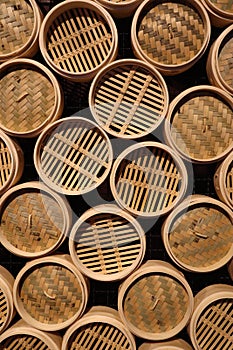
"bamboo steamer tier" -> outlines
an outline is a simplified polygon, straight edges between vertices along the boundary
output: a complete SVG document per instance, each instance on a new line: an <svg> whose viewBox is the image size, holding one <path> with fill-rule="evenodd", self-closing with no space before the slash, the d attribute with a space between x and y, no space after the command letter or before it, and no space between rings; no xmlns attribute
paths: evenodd
<svg viewBox="0 0 233 350"><path fill-rule="evenodd" d="M1 65L0 84L1 91L0 100L0 128L4 130L8 134L19 137L35 137L39 135L45 126L59 118L62 114L64 105L62 89L54 75L42 64L34 60L24 58L11 60L6 62Z"/></svg>
<svg viewBox="0 0 233 350"><path fill-rule="evenodd" d="M121 279L127 276L140 265L144 257L146 244L145 235L141 226L131 215L114 205L108 204L97 206L88 210L77 220L72 229L69 238L69 248L72 259L74 263L82 273L93 279L103 281L113 281Z"/></svg>
<svg viewBox="0 0 233 350"><path fill-rule="evenodd" d="M193 307L193 297L191 288L181 272L165 261L155 260L150 260L145 263L136 271L123 281L119 289L118 296L118 308L120 316L126 327L136 336L152 341L160 341L168 339L178 334L186 325L192 313Z"/></svg>
<svg viewBox="0 0 233 350"><path fill-rule="evenodd" d="M201 0L201 1L205 7L209 15L211 22L212 25L216 27L225 27L229 25L233 24L233 6L231 1L227 0Z"/></svg>
<svg viewBox="0 0 233 350"><path fill-rule="evenodd" d="M69 327L63 337L62 350L76 349L95 350L104 349L113 350L117 349L126 350L136 350L136 346L134 337L121 321L117 311L109 307L103 306L93 306L82 318Z"/></svg>
<svg viewBox="0 0 233 350"><path fill-rule="evenodd" d="M195 195L185 200L176 207L169 215L163 223L162 232L162 238L167 252L171 259L180 267L186 270L194 272L209 272L217 269L223 266L230 260L233 255L233 214L231 209L221 202L210 197L206 196L201 196Z"/></svg>
<svg viewBox="0 0 233 350"><path fill-rule="evenodd" d="M91 0L85 1L69 0L61 3L55 6L47 13L42 24L39 39L40 48L43 56L48 65L57 73L69 80L76 81L90 81L103 66L115 59L118 48L118 33L114 22L111 16L103 7Z"/></svg>
<svg viewBox="0 0 233 350"><path fill-rule="evenodd" d="M109 139L105 132L93 122L85 118L79 117L70 117L56 121L46 128L39 137L35 146L34 155L34 161L36 169L40 177L48 186L57 191L66 195L78 195L89 192L101 184L106 178L110 170L113 156L112 151L112 147Z"/></svg>
<svg viewBox="0 0 233 350"><path fill-rule="evenodd" d="M228 272L231 279L233 282L233 256L228 265Z"/></svg>
<svg viewBox="0 0 233 350"><path fill-rule="evenodd" d="M39 7L35 0L2 0L0 6L0 20L1 24L0 41L0 62L19 57L33 57L37 52L39 48L38 41L39 33L43 17Z"/></svg>
<svg viewBox="0 0 233 350"><path fill-rule="evenodd" d="M173 340L161 342L155 342L151 343L147 342L142 344L139 348L139 350L193 350L193 349L187 342L182 339L173 339Z"/></svg>
<svg viewBox="0 0 233 350"><path fill-rule="evenodd" d="M182 92L171 102L165 123L164 132L165 142L179 153L186 160L201 164L206 164L218 161L227 156L233 149L233 121L232 117L233 109L233 98L224 91L216 87L205 85L195 86Z"/></svg>
<svg viewBox="0 0 233 350"><path fill-rule="evenodd" d="M194 303L194 310L188 326L188 330L193 346L195 350L229 349L233 349L233 339L232 335L233 325L233 286L225 284L213 284L203 289L195 296Z"/></svg>
<svg viewBox="0 0 233 350"><path fill-rule="evenodd" d="M136 144L127 148L118 156L114 163L110 176L110 184L113 196L118 204L135 216L140 216L150 218L168 213L182 199L186 192L187 188L187 170L181 158L167 146L157 142L145 141Z"/></svg>
<svg viewBox="0 0 233 350"><path fill-rule="evenodd" d="M27 182L14 187L7 191L2 197L0 201L1 205L1 210L0 221L1 225L0 232L1 243L12 253L24 258L36 258L50 253L59 247L64 241L68 234L72 221L71 209L67 200L51 190L39 182Z"/></svg>
<svg viewBox="0 0 233 350"><path fill-rule="evenodd" d="M15 309L13 301L13 294L12 296L13 290L14 278L10 272L7 269L0 265L0 335L7 328L15 315ZM1 335L0 338L1 340Z"/></svg>
<svg viewBox="0 0 233 350"><path fill-rule="evenodd" d="M94 0L97 2L101 5L108 10L108 11L113 17L120 18L127 17L131 16L142 1L143 0Z"/></svg>
<svg viewBox="0 0 233 350"><path fill-rule="evenodd" d="M155 130L162 122L167 112L169 100L168 91L165 81L157 70L152 66L143 61L132 59L124 59L113 62L102 69L97 75L91 84L89 96L89 105L95 119L104 130L114 136L128 139L141 137L146 135Z"/></svg>
<svg viewBox="0 0 233 350"><path fill-rule="evenodd" d="M231 152L220 164L217 169L214 175L214 184L216 192L219 198L224 202L233 210L233 152Z"/></svg>
<svg viewBox="0 0 233 350"><path fill-rule="evenodd" d="M176 75L187 70L195 64L202 56L207 49L210 38L211 29L210 22L207 12L203 5L197 0L188 1L178 0L174 2L164 0L160 0L156 3L151 0L144 0L137 9L134 15L131 28L131 38L132 46L135 56L152 64L164 75Z"/></svg>
<svg viewBox="0 0 233 350"><path fill-rule="evenodd" d="M27 263L20 271L16 277L13 289L13 295L14 303L19 314L23 320L38 329L48 331L57 331L65 328L69 326L81 316L85 310L89 292L89 286L88 282L74 265L71 261L69 254L63 255L53 255L33 260Z"/></svg>

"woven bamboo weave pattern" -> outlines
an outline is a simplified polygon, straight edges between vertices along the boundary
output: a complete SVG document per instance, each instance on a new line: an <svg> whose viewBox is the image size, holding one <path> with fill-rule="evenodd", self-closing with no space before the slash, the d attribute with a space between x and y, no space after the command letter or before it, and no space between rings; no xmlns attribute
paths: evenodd
<svg viewBox="0 0 233 350"><path fill-rule="evenodd" d="M141 20L138 30L138 39L141 48L146 55L156 62L169 65L181 64L190 60L198 54L204 42L205 30L203 20L195 9L182 3L163 2L152 8L147 12Z"/></svg>
<svg viewBox="0 0 233 350"><path fill-rule="evenodd" d="M7 319L8 309L7 304L7 300L5 294L1 288L0 289L0 331L3 328L5 323Z"/></svg>
<svg viewBox="0 0 233 350"><path fill-rule="evenodd" d="M232 88L233 88L233 53L232 55L233 49L233 38L230 38L225 44L222 48L219 54L218 59L218 67L222 78L226 83L228 85Z"/></svg>
<svg viewBox="0 0 233 350"><path fill-rule="evenodd" d="M25 309L30 316L41 323L48 324L59 324L68 320L80 311L80 307L82 302L82 293L80 284L76 276L68 269L60 265L50 263L46 265L42 265L30 271L25 277L20 286L19 295Z"/></svg>
<svg viewBox="0 0 233 350"><path fill-rule="evenodd" d="M11 155L9 149L4 141L5 140L0 139L0 188L4 186L4 185L8 180L13 170L12 160Z"/></svg>
<svg viewBox="0 0 233 350"><path fill-rule="evenodd" d="M223 300L218 300L210 304L202 313L198 321L196 331L196 335L197 341L201 349L206 350L225 349L229 349L229 350L233 348L233 299L221 299Z"/></svg>
<svg viewBox="0 0 233 350"><path fill-rule="evenodd" d="M16 335L9 337L3 341L3 349L6 350L33 350L37 349L40 350L51 350L43 341L34 336L26 335Z"/></svg>
<svg viewBox="0 0 233 350"><path fill-rule="evenodd" d="M233 204L233 162L231 162L228 168L226 178L226 188L228 197L230 202Z"/></svg>
<svg viewBox="0 0 233 350"><path fill-rule="evenodd" d="M214 6L215 6L221 10L224 11L228 12L233 13L233 2L230 0L208 0L214 4Z"/></svg>
<svg viewBox="0 0 233 350"><path fill-rule="evenodd" d="M33 9L28 1L24 0L9 0L5 1L1 1L0 6L0 55L5 55L15 51L19 49L25 45L29 41L32 34L35 22Z"/></svg>

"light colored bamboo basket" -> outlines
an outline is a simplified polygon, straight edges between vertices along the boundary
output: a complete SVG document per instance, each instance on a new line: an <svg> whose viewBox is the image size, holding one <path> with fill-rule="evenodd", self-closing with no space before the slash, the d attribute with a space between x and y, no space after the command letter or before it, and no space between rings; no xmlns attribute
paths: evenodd
<svg viewBox="0 0 233 350"><path fill-rule="evenodd" d="M12 253L24 258L36 258L50 253L59 247L64 241L68 234L72 221L72 216L71 209L67 200L51 190L39 182L28 182L16 186L7 191L0 200L1 208L0 223L1 221L0 235L1 243Z"/></svg>
<svg viewBox="0 0 233 350"><path fill-rule="evenodd" d="M67 195L78 195L89 192L98 186L106 179L111 167L113 155L111 143L106 133L96 124L86 118L78 117L68 117L57 121L53 123L44 130L38 139L34 151L34 163L37 171L43 182L56 191L60 192Z"/></svg>
<svg viewBox="0 0 233 350"><path fill-rule="evenodd" d="M122 323L117 311L109 307L103 306L94 306L79 320L69 327L63 337L62 350L76 349L95 350L103 349L114 350L118 349L125 350L136 350L136 346L134 337Z"/></svg>
<svg viewBox="0 0 233 350"><path fill-rule="evenodd" d="M223 90L209 85L199 85L201 86L192 87L182 92L171 102L165 123L164 132L165 142L187 160L195 163L206 164L219 161L225 157L233 150L233 120L232 116L233 108L233 98Z"/></svg>
<svg viewBox="0 0 233 350"><path fill-rule="evenodd" d="M214 284L202 289L195 297L194 302L195 300L194 311L188 326L188 330L193 346L195 350L229 349L233 349L233 339L232 335L233 323L233 286L225 284Z"/></svg>
<svg viewBox="0 0 233 350"><path fill-rule="evenodd" d="M118 18L122 18L131 16L142 1L143 0L94 0L97 2L101 5L108 10L109 14L110 12L112 16Z"/></svg>
<svg viewBox="0 0 233 350"><path fill-rule="evenodd" d="M148 340L157 341L166 340L178 334L186 325L193 311L193 297L191 288L181 272L176 269L170 264L166 262L158 260L149 260L135 272L128 277L120 286L118 294L118 307L121 319L131 332L137 336Z"/></svg>
<svg viewBox="0 0 233 350"><path fill-rule="evenodd" d="M57 331L65 328L69 326L81 316L85 310L89 293L89 286L88 282L74 265L71 261L70 255L53 255L33 260L27 263L20 271L16 277L13 289L13 298L17 311L24 321L36 328L47 331Z"/></svg>
<svg viewBox="0 0 233 350"><path fill-rule="evenodd" d="M15 309L13 301L13 296L12 294L13 290L14 278L10 272L7 269L0 265L0 334L4 331L5 331L14 317L15 315ZM0 342L1 345L1 340ZM0 338L1 339L1 335Z"/></svg>
<svg viewBox="0 0 233 350"><path fill-rule="evenodd" d="M157 142L145 141L133 145L127 148L118 156L113 165L110 177L110 184L113 195L116 201L122 208L128 210L132 215L150 218L168 213L184 196L186 192L188 179L187 175L187 171L183 162L180 157L167 146Z"/></svg>
<svg viewBox="0 0 233 350"><path fill-rule="evenodd" d="M1 62L18 57L33 57L39 49L38 41L39 33L43 17L42 13L35 0L2 0L0 4L0 20L1 24L0 49L0 62Z"/></svg>
<svg viewBox="0 0 233 350"><path fill-rule="evenodd" d="M19 181L22 175L24 168L24 154L21 148L17 142L8 136L0 129L0 196L8 189Z"/></svg>
<svg viewBox="0 0 233 350"><path fill-rule="evenodd" d="M63 112L64 102L62 90L55 76L43 64L31 59L22 58L8 61L2 64L1 68L0 83L1 92L0 99L0 128L10 135L20 137L35 137L39 135L45 126L59 118Z"/></svg>
<svg viewBox="0 0 233 350"><path fill-rule="evenodd" d="M214 184L216 192L219 198L224 202L232 209L233 209L233 153L230 153L220 164L217 169L214 175Z"/></svg>
<svg viewBox="0 0 233 350"><path fill-rule="evenodd" d="M139 223L130 215L115 205L107 204L94 207L85 212L76 222L72 228L69 238L69 248L72 260L82 273L93 279L103 281L112 281L119 280L127 276L140 265L144 257L146 246L145 234Z"/></svg>
<svg viewBox="0 0 233 350"><path fill-rule="evenodd" d="M67 79L75 81L90 81L103 66L115 59L118 48L118 33L114 22L111 16L103 7L91 0L67 0L55 6L47 13L42 24L39 39L40 48L43 56L48 65L56 72Z"/></svg>
<svg viewBox="0 0 233 350"><path fill-rule="evenodd" d="M194 65L202 56L207 49L210 37L211 29L210 21L207 12L202 4L195 0L189 1L178 0L174 2L163 0L156 2L149 0L144 0L137 9L134 15L131 28L131 36L132 46L135 56L150 63L156 67L159 71L165 75L175 75L184 72Z"/></svg>
<svg viewBox="0 0 233 350"><path fill-rule="evenodd" d="M169 101L168 90L165 81L157 70L152 66L143 61L132 59L121 59L113 62L102 69L97 75L91 84L89 96L89 105L95 119L103 129L114 136L128 139L141 137L147 135L159 126L167 113Z"/></svg>
<svg viewBox="0 0 233 350"><path fill-rule="evenodd" d="M212 25L216 27L225 27L229 25L233 24L233 6L231 1L227 0L199 0L202 2L206 9L209 15L211 22Z"/></svg>
<svg viewBox="0 0 233 350"><path fill-rule="evenodd" d="M162 228L162 237L166 251L172 260L180 267L186 270L194 272L209 272L217 269L225 265L230 260L233 255L233 213L231 209L221 202L210 197L194 195L186 199L175 208L168 216L164 222Z"/></svg>
<svg viewBox="0 0 233 350"><path fill-rule="evenodd" d="M193 349L187 342L182 339L173 339L175 340L166 341L162 342L144 343L140 346L139 345L139 350L193 350Z"/></svg>
<svg viewBox="0 0 233 350"><path fill-rule="evenodd" d="M231 279L233 282L233 257L228 264L228 272Z"/></svg>

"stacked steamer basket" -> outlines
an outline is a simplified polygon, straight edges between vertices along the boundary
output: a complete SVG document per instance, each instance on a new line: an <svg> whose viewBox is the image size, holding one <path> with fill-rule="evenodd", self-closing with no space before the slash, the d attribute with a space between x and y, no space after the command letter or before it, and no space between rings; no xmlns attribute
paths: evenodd
<svg viewBox="0 0 233 350"><path fill-rule="evenodd" d="M13 290L14 278L12 274L6 269L2 266L0 266L0 334L8 327L12 320L15 315L15 309L13 301Z"/></svg>

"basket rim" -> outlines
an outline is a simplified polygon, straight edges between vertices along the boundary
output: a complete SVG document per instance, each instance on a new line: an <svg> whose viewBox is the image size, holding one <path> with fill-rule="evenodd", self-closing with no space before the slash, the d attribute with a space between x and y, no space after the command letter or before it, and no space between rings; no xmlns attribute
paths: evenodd
<svg viewBox="0 0 233 350"><path fill-rule="evenodd" d="M230 163L233 162L233 153L229 153L228 155L219 166L216 171L214 175L214 186L218 196L220 197L220 199L224 201L228 206L233 209L233 203L229 200L229 196L226 189L225 182Z"/></svg>
<svg viewBox="0 0 233 350"><path fill-rule="evenodd" d="M214 2L210 0L204 0L207 4L207 6L211 8L212 11L221 17L231 20L233 20L233 10L232 12L228 11L225 11L220 8L221 7L216 6Z"/></svg>

